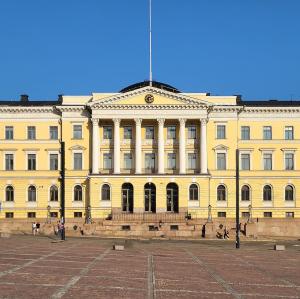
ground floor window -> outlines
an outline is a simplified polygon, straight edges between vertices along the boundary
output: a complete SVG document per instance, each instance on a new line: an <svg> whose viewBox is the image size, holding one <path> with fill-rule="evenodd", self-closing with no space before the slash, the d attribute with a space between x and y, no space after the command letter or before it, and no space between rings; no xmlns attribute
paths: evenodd
<svg viewBox="0 0 300 299"><path fill-rule="evenodd" d="M167 211L170 212L178 213L179 211L179 201L178 197L179 191L178 193L178 188L177 184L173 183L169 183L167 186L166 191L167 207Z"/></svg>

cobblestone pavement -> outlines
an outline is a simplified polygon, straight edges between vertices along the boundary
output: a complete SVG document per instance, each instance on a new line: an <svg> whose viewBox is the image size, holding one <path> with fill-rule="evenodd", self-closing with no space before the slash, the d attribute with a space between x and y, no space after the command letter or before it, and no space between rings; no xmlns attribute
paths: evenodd
<svg viewBox="0 0 300 299"><path fill-rule="evenodd" d="M300 298L300 241L288 242L279 242L286 245L286 251L274 251L272 242L243 242L239 250L235 249L235 243L228 241L132 241L70 238L63 242L57 242L45 237L20 237L14 236L10 238L0 238L0 298L118 298L165 298L218 298L222 299L231 298ZM125 251L112 251L112 244L125 242Z"/></svg>

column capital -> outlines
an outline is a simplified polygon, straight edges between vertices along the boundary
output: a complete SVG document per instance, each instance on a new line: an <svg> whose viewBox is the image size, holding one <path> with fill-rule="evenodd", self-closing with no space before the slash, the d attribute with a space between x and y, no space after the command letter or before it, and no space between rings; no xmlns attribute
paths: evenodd
<svg viewBox="0 0 300 299"><path fill-rule="evenodd" d="M206 125L208 123L208 119L206 118L202 118L201 117L200 122L202 125Z"/></svg>
<svg viewBox="0 0 300 299"><path fill-rule="evenodd" d="M181 118L179 119L180 125L185 125L187 119L183 118Z"/></svg>
<svg viewBox="0 0 300 299"><path fill-rule="evenodd" d="M158 118L157 120L159 125L164 125L165 119L163 118Z"/></svg>
<svg viewBox="0 0 300 299"><path fill-rule="evenodd" d="M93 125L98 125L99 123L99 118L91 118L91 121Z"/></svg>
<svg viewBox="0 0 300 299"><path fill-rule="evenodd" d="M142 119L140 118L135 118L134 120L136 124L137 125L141 125L142 121Z"/></svg>
<svg viewBox="0 0 300 299"><path fill-rule="evenodd" d="M115 124L120 124L121 120L120 118L114 118L112 119Z"/></svg>

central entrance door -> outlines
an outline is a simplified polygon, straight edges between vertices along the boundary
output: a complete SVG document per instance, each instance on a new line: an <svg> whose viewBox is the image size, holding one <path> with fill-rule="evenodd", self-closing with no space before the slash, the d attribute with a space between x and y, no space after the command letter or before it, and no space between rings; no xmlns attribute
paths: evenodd
<svg viewBox="0 0 300 299"><path fill-rule="evenodd" d="M167 211L170 212L178 213L179 212L178 197L178 188L177 184L173 183L169 183L167 186L166 192L167 200Z"/></svg>
<svg viewBox="0 0 300 299"><path fill-rule="evenodd" d="M151 183L147 183L144 187L144 202L145 212L149 212L156 213L156 189L155 185Z"/></svg>
<svg viewBox="0 0 300 299"><path fill-rule="evenodd" d="M128 183L124 183L122 186L122 211L124 212L133 213L133 188L132 184Z"/></svg>

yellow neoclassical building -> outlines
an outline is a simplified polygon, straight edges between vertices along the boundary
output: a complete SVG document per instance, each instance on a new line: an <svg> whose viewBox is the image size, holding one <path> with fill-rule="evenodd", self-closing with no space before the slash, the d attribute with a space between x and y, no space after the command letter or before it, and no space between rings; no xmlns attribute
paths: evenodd
<svg viewBox="0 0 300 299"><path fill-rule="evenodd" d="M300 218L300 102L268 101L242 101L239 96L214 96L207 93L184 93L166 84L145 81L128 87L117 93L94 93L84 96L60 96L57 101L31 101L24 94L19 101L0 101L0 199L1 205L0 218L13 218L17 219L59 217L63 205L66 219L82 218L82 222L126 214L140 215L157 214L190 214L192 218L223 217L234 218L236 203L236 150L239 149L239 169L240 217L267 218Z"/></svg>

